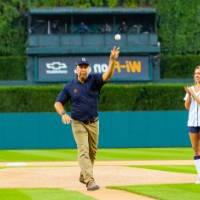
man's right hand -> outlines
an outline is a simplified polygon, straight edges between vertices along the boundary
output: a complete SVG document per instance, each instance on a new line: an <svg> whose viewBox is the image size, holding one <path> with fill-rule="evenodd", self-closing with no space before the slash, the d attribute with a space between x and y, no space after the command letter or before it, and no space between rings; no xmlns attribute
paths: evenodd
<svg viewBox="0 0 200 200"><path fill-rule="evenodd" d="M115 60L118 59L120 51L120 48L115 46L114 46L112 50L111 49L110 58L111 60Z"/></svg>
<svg viewBox="0 0 200 200"><path fill-rule="evenodd" d="M63 125L64 124L70 124L72 119L71 118L69 115L65 114L64 113L61 117Z"/></svg>

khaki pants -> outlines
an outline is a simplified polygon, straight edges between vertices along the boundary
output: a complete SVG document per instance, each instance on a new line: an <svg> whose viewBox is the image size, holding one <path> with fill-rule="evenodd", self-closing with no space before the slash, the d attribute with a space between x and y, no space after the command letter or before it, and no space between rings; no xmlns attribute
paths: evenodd
<svg viewBox="0 0 200 200"><path fill-rule="evenodd" d="M78 152L78 157L79 165L81 169L81 173L83 176L86 183L92 180L94 180L93 175L93 166L96 155L98 142L99 132L99 121L97 121L93 123L87 124L87 125L81 122L76 120L72 120L72 129L75 141L76 141Z"/></svg>

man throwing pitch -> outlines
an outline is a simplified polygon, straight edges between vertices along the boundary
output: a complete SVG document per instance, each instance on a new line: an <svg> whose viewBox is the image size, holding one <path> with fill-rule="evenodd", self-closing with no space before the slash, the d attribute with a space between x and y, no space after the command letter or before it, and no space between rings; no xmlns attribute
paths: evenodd
<svg viewBox="0 0 200 200"><path fill-rule="evenodd" d="M109 80L112 76L114 71L114 66L115 62L118 58L119 54L119 48L115 47L111 50L107 71L102 74L90 74L90 67L88 61L83 57L78 63L75 70L77 77L66 85L63 90L59 94L55 103L55 108L57 112L61 117L63 124L70 124L71 122L73 135L77 145L78 153L78 159L81 170L80 175L79 182L86 184L86 188L91 191L99 189L99 186L95 182L93 175L93 169L94 161L96 156L98 141L99 131L98 108L98 101L101 89L105 82ZM71 116L68 115L64 108L64 104L68 101L72 102L71 103Z"/></svg>

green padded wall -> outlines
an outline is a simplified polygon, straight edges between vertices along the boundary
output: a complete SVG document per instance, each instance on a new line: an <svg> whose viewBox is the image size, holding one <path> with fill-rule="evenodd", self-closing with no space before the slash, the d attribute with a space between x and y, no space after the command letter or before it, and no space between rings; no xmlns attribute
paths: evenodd
<svg viewBox="0 0 200 200"><path fill-rule="evenodd" d="M140 112L100 112L100 139L99 146L103 148L143 147L184 147L190 145L187 130L187 112L185 111L142 111ZM70 126L61 124L60 117L55 113L0 113L0 149L23 149L46 148L75 148L75 144L72 135Z"/></svg>

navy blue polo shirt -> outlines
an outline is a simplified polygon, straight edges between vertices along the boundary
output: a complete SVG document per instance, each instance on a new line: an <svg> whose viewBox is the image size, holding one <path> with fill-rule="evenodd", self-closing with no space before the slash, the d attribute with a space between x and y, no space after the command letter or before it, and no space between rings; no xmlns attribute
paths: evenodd
<svg viewBox="0 0 200 200"><path fill-rule="evenodd" d="M78 120L81 121L85 121L90 120L98 116L98 106L99 96L101 88L105 82L102 79L102 74L90 74L87 79L84 83L79 82L77 78L65 85L64 89L60 92L56 100L56 101L62 103L63 105L68 101L72 102L71 103L71 115L72 119Z"/></svg>

